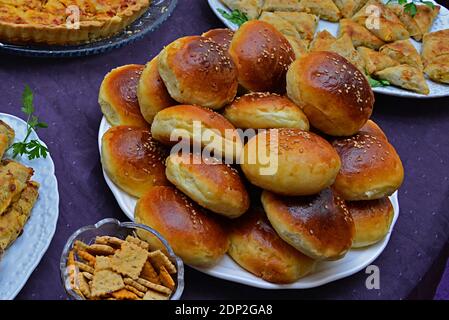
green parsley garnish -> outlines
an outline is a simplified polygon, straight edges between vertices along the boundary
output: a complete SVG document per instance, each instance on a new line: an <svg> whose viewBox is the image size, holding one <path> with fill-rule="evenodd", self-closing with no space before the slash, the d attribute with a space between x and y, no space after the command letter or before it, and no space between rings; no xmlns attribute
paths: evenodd
<svg viewBox="0 0 449 320"><path fill-rule="evenodd" d="M414 0L410 2L407 0L391 0L387 1L387 4L391 2L396 2L399 4L404 6L404 12L412 16L413 18L417 13L417 7L415 3L416 2L418 2L428 6L433 9L435 8L435 4L434 3L430 1Z"/></svg>
<svg viewBox="0 0 449 320"><path fill-rule="evenodd" d="M222 9L217 9L223 17L235 24L239 26L239 27L243 24L248 21L248 19L247 15L239 10L234 10L230 13L229 13Z"/></svg>
<svg viewBox="0 0 449 320"><path fill-rule="evenodd" d="M33 130L37 130L39 128L46 128L49 126L44 122L40 122L37 116L34 115L35 110L33 102L34 97L32 92L29 86L25 86L22 96L22 106L21 110L27 115L27 133L23 141L15 143L10 147L13 151L13 158L15 159L17 156L25 154L27 155L29 160L37 159L41 157L46 158L48 154L49 150L36 139L28 141L29 137Z"/></svg>
<svg viewBox="0 0 449 320"><path fill-rule="evenodd" d="M375 88L376 87L381 87L390 86L390 82L386 80L377 80L371 77L372 76L366 76L368 77L368 81L371 86L371 87Z"/></svg>

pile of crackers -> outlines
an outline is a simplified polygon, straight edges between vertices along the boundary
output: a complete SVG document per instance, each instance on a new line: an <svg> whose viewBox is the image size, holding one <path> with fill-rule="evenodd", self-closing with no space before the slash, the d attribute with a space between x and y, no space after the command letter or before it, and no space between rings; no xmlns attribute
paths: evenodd
<svg viewBox="0 0 449 320"><path fill-rule="evenodd" d="M175 280L177 271L175 266L161 250L151 251L148 243L136 237L129 236L124 240L109 236L101 236L96 238L94 243L89 245L80 241L75 242L73 248L69 253L67 265L70 284L71 288L79 295L85 299L90 300L168 300L176 288Z"/></svg>

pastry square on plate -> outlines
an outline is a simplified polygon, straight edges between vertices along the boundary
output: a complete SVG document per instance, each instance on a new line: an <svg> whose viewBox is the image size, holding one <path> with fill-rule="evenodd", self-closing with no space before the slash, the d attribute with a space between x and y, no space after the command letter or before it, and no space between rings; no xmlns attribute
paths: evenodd
<svg viewBox="0 0 449 320"><path fill-rule="evenodd" d="M319 22L319 17L315 15L302 12L291 12L279 11L274 13L291 23L296 29L299 33L302 39L310 41L313 39L316 30Z"/></svg>
<svg viewBox="0 0 449 320"><path fill-rule="evenodd" d="M300 10L299 1L300 0L265 0L262 9L264 11L298 11Z"/></svg>
<svg viewBox="0 0 449 320"><path fill-rule="evenodd" d="M339 9L342 14L344 18L350 18L364 6L367 1L368 0L334 0L334 1L336 5Z"/></svg>
<svg viewBox="0 0 449 320"><path fill-rule="evenodd" d="M325 20L335 22L339 21L342 16L340 11L332 0L301 0L299 4L300 6L300 11L313 14L318 16Z"/></svg>
<svg viewBox="0 0 449 320"><path fill-rule="evenodd" d="M352 41L354 46L357 47L362 46L374 49L378 49L386 43L380 39L363 26L357 23L350 19L341 19L340 22L339 32L339 36L346 34L350 37Z"/></svg>
<svg viewBox="0 0 449 320"><path fill-rule="evenodd" d="M371 75L376 73L387 68L399 65L399 63L388 56L384 54L367 47L358 47L357 50L359 54L363 60L366 72Z"/></svg>
<svg viewBox="0 0 449 320"><path fill-rule="evenodd" d="M300 38L300 34L292 24L278 15L272 12L267 12L263 11L261 15L259 19L259 20L264 21L270 24L275 27L278 31L285 35L291 36L296 38Z"/></svg>
<svg viewBox="0 0 449 320"><path fill-rule="evenodd" d="M220 0L220 1L232 10L238 10L246 14L248 18L248 19L253 20L251 19L256 19L259 17L262 10L262 6L263 2L262 0Z"/></svg>
<svg viewBox="0 0 449 320"><path fill-rule="evenodd" d="M389 81L392 84L399 87L419 93L428 95L430 91L425 78L423 72L415 67L405 64L388 68L381 71L377 72L377 76L381 79Z"/></svg>
<svg viewBox="0 0 449 320"><path fill-rule="evenodd" d="M423 69L423 65L420 54L418 52L411 42L410 40L400 40L389 44L387 44L380 48L380 52L385 54L389 56L393 59L403 64L408 64L417 68L421 70Z"/></svg>

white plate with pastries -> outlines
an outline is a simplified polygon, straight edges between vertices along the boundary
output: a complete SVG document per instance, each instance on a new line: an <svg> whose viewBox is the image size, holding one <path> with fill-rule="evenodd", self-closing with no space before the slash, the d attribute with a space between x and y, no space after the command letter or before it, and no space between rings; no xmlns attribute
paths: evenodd
<svg viewBox="0 0 449 320"><path fill-rule="evenodd" d="M271 283L259 278L242 268L227 255L226 255L214 266L210 268L194 268L204 273L214 277L264 289L306 289L320 286L354 274L364 269L374 261L383 251L388 243L395 224L399 215L398 193L396 191L390 198L392 204L394 209L394 216L389 230L385 237L379 242L368 247L356 249L351 249L344 258L336 261L327 261L318 263L314 272L291 284L279 284ZM105 180L122 210L130 220L134 221L134 212L138 199L128 194L115 184L103 170ZM102 148L102 136L112 127L103 116L100 126L98 136L98 141L100 152Z"/></svg>
<svg viewBox="0 0 449 320"><path fill-rule="evenodd" d="M26 166L34 169L34 175L30 178L39 184L39 195L31 212L31 216L23 228L23 232L5 251L0 261L0 300L9 300L15 298L27 281L45 253L55 233L59 210L59 196L54 164L49 154L45 159L41 158L35 159L30 161L25 155L14 160ZM15 142L21 141L25 136L27 128L26 122L14 116L2 113L0 113L0 119L9 125L15 132ZM12 151L7 151L3 159L10 159L12 155ZM29 138L33 139L39 139L34 130ZM46 144L39 140L42 145Z"/></svg>
<svg viewBox="0 0 449 320"><path fill-rule="evenodd" d="M428 94L418 93L400 88L392 85L376 87L372 88L374 92L389 95L407 98L433 98L449 96L448 71L445 71L446 83L436 82L431 80L427 74L424 79L421 78L423 73L418 71L424 87L426 82L430 93ZM230 14L231 10L221 0L207 0L212 10L221 21L228 27L233 30L238 30L238 25L225 18L220 12L221 9ZM429 32L433 32L445 29L449 29L449 10L446 8L440 5L440 11L433 23ZM329 32L332 36L337 37L339 30L339 23L319 19L319 21L315 35L319 32L325 30ZM422 40L420 41L410 38L411 42L416 49L418 53L421 53L422 47ZM390 75L383 75L386 77L394 77L394 73L399 72L400 71L391 71ZM446 42L449 42L449 31L445 36ZM437 1L430 0L434 3L437 4ZM231 2L238 3L238 1L229 1ZM384 0L382 1L385 3L388 1ZM271 2L275 3L278 1L273 1ZM421 5L421 3L417 3L417 5ZM290 9L285 9L283 10L287 11ZM443 63L447 65L447 61ZM296 1L298 4L300 1ZM438 67L433 69L438 69Z"/></svg>

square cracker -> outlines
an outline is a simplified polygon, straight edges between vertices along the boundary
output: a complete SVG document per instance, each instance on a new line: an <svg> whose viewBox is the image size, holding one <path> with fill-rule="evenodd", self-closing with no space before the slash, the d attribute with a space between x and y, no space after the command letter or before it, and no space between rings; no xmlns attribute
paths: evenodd
<svg viewBox="0 0 449 320"><path fill-rule="evenodd" d="M149 290L148 290L143 297L143 300L168 300L169 298L168 296L155 291Z"/></svg>
<svg viewBox="0 0 449 320"><path fill-rule="evenodd" d="M127 236L126 239L126 241L134 244L137 245L143 249L148 251L149 249L149 244L146 242L142 240L132 236Z"/></svg>
<svg viewBox="0 0 449 320"><path fill-rule="evenodd" d="M117 272L125 276L129 276L130 278L135 279L139 278L139 276L148 257L148 252L140 247L132 243L124 242L121 247L121 249L117 250L111 259L112 269Z"/></svg>
<svg viewBox="0 0 449 320"><path fill-rule="evenodd" d="M150 252L148 255L151 262L158 270L162 266L164 266L169 273L173 274L177 272L175 266L163 252L159 250L155 250L157 251Z"/></svg>
<svg viewBox="0 0 449 320"><path fill-rule="evenodd" d="M111 259L109 257L101 256L97 256L96 258L95 265L95 269L96 273L98 271L112 269L111 263Z"/></svg>
<svg viewBox="0 0 449 320"><path fill-rule="evenodd" d="M108 270L102 270L95 272L93 277L91 291L91 295L94 297L100 297L106 295L124 288L125 286L122 277L118 274L112 271Z"/></svg>

